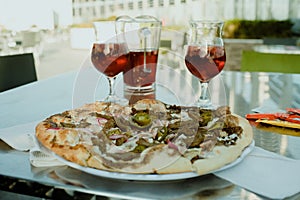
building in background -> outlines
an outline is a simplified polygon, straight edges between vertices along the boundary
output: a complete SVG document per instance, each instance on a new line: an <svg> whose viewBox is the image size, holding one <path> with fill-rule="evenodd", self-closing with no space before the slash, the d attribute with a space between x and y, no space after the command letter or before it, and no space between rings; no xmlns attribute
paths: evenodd
<svg viewBox="0 0 300 200"><path fill-rule="evenodd" d="M11 30L22 30L30 28L33 25L41 29L46 29L65 28L73 24L87 23L99 19L105 19L113 16L126 15L135 16L145 14L152 15L162 20L165 25L182 25L187 23L191 19L219 19L223 20L234 19L261 20L276 19L274 20L300 19L300 0L42 0L0 0L0 28L4 27Z"/></svg>
<svg viewBox="0 0 300 200"><path fill-rule="evenodd" d="M239 18L237 19L256 20L266 20L273 19L277 20L296 19L300 18L300 0L72 0L73 10L73 23L82 23L97 19L104 19L114 16L123 15L138 16L136 15L146 14L155 16L163 21L167 25L172 25L176 24L180 25L185 23L191 19L220 19L225 20Z"/></svg>

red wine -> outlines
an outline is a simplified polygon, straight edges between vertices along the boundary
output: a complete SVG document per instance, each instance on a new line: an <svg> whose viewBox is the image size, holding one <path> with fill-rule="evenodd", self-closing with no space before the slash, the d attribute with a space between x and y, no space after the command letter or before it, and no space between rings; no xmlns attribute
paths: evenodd
<svg viewBox="0 0 300 200"><path fill-rule="evenodd" d="M224 67L226 60L226 56L224 47L218 46L208 46L207 48L200 46L188 46L188 48L187 53L185 59L185 63L188 69L194 76L198 77L201 81L202 82L207 82L213 78L215 76L221 72Z"/></svg>
<svg viewBox="0 0 300 200"><path fill-rule="evenodd" d="M124 70L128 62L128 56L129 56L127 48L125 43L116 44L94 43L93 46L91 55L91 59L93 64L97 70L98 70L107 76L112 77L116 76L118 74Z"/></svg>
<svg viewBox="0 0 300 200"><path fill-rule="evenodd" d="M154 83L155 82L156 70L157 63L158 57L158 50L155 50L151 51L146 51L148 52L140 51L133 51L129 53L129 62L125 70L124 71L124 80L125 84L126 84L133 87L148 86ZM146 61L146 65L144 65L144 61Z"/></svg>

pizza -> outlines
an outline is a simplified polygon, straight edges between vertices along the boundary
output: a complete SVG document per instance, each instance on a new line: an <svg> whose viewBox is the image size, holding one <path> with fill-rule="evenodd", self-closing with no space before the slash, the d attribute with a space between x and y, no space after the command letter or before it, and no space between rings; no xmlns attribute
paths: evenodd
<svg viewBox="0 0 300 200"><path fill-rule="evenodd" d="M206 109L190 106L182 106L167 104L158 100L148 99L143 99L131 105L123 106L114 103L102 102L98 101L48 117L36 126L36 138L43 147L66 160L77 164L86 167L113 172L120 172L134 174L168 174L188 172L195 172L200 175L209 173L222 167L236 160L246 147L250 145L253 139L252 129L247 120L237 115L232 114L228 106L222 106L215 109Z"/></svg>

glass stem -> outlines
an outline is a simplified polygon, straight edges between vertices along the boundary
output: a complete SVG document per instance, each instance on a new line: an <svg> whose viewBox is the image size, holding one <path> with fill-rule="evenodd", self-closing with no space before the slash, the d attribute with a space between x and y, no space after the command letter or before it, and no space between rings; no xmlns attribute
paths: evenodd
<svg viewBox="0 0 300 200"><path fill-rule="evenodd" d="M114 86L116 77L108 77L109 85L109 96L115 96L115 90Z"/></svg>
<svg viewBox="0 0 300 200"><path fill-rule="evenodd" d="M198 101L199 106L204 107L209 107L211 106L211 102L209 97L208 96L208 82L201 82L201 94Z"/></svg>
<svg viewBox="0 0 300 200"><path fill-rule="evenodd" d="M126 105L128 104L128 100L124 98L125 99L121 98L120 99L117 95L116 97L115 90L115 83L116 77L107 77L109 84L109 92L108 96L103 100L106 102L117 103L121 105Z"/></svg>
<svg viewBox="0 0 300 200"><path fill-rule="evenodd" d="M202 82L201 85L201 91L200 100L208 100L207 93L208 87L208 83L206 82Z"/></svg>

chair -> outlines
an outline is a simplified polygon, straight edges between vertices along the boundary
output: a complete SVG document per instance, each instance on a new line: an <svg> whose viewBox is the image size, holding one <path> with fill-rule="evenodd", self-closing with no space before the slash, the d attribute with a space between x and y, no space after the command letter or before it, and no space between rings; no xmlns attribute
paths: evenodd
<svg viewBox="0 0 300 200"><path fill-rule="evenodd" d="M0 92L20 86L37 80L37 78L34 60L33 53L25 53L27 54L10 55L4 56L0 56Z"/></svg>
<svg viewBox="0 0 300 200"><path fill-rule="evenodd" d="M7 42L5 38L0 35L0 54L3 50L4 53L7 49Z"/></svg>
<svg viewBox="0 0 300 200"><path fill-rule="evenodd" d="M296 54L290 54L268 53L262 53L254 51L242 51L241 71L269 72L294 73L300 73L300 55Z"/></svg>
<svg viewBox="0 0 300 200"><path fill-rule="evenodd" d="M20 34L22 34L22 42L21 44L24 49L29 48L34 48L40 44L41 40L40 36L40 32L24 31Z"/></svg>

